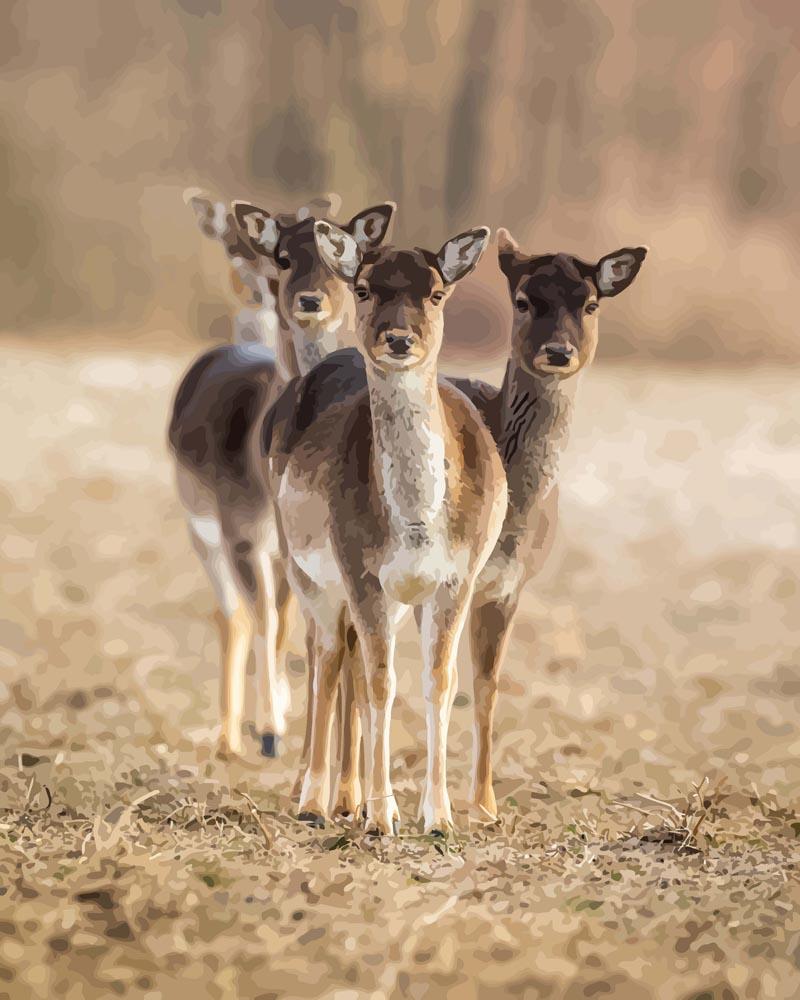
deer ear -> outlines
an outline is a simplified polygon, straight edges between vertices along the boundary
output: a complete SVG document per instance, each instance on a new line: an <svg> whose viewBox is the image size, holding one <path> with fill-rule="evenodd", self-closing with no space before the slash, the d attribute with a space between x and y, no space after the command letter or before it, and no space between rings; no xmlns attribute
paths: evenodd
<svg viewBox="0 0 800 1000"><path fill-rule="evenodd" d="M201 232L206 236L212 239L223 240L230 232L230 226L227 207L223 202L213 200L199 188L187 188L183 195L184 202L192 209Z"/></svg>
<svg viewBox="0 0 800 1000"><path fill-rule="evenodd" d="M340 195L330 192L319 197L311 199L304 205L299 208L296 214L297 221L302 221L310 217L318 218L327 217L333 218L337 215L341 207L341 200Z"/></svg>
<svg viewBox="0 0 800 1000"><path fill-rule="evenodd" d="M246 235L253 249L265 256L271 256L275 251L280 234L277 222L264 210L246 202L234 201L232 205L233 214L244 235Z"/></svg>
<svg viewBox="0 0 800 1000"><path fill-rule="evenodd" d="M387 202L362 211L352 218L343 229L352 235L361 250L365 250L378 246L385 237L396 206L394 202Z"/></svg>
<svg viewBox="0 0 800 1000"><path fill-rule="evenodd" d="M445 243L437 254L437 264L440 272L446 284L451 284L459 280L472 271L480 259L488 243L490 231L487 227L481 227L458 235Z"/></svg>
<svg viewBox="0 0 800 1000"><path fill-rule="evenodd" d="M348 282L353 282L361 261L361 250L354 236L335 225L326 221L317 221L314 226L314 233L316 245L321 258L330 270L337 276Z"/></svg>
<svg viewBox="0 0 800 1000"><path fill-rule="evenodd" d="M603 296L613 296L618 294L630 285L638 273L648 251L647 247L642 246L633 248L623 248L605 256L598 262L595 268L595 283L599 294Z"/></svg>
<svg viewBox="0 0 800 1000"><path fill-rule="evenodd" d="M498 262L501 270L510 283L513 279L513 274L517 266L526 259L518 244L508 230L500 227L497 232Z"/></svg>

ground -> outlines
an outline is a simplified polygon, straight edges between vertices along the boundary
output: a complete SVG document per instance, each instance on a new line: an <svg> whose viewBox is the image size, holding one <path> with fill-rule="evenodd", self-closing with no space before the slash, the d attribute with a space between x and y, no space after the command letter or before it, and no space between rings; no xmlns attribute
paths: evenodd
<svg viewBox="0 0 800 1000"><path fill-rule="evenodd" d="M0 997L81 1000L119 996L152 1000L326 997L495 998L793 998L799 994L798 833L800 539L798 533L800 437L795 374L775 371L726 373L597 365L580 386L574 432L563 466L561 536L547 571L524 601L504 675L498 713L496 771L502 824L480 829L458 811L459 835L446 843L419 835L415 820L425 750L416 638L411 627L401 642L393 762L405 836L374 841L342 826L311 832L295 822L290 796L301 738L305 683L300 630L291 667L295 713L282 758L224 766L210 756L218 715L218 643L211 592L188 543L172 484L164 432L171 392L190 352L151 344L125 349L5 339L0 367L2 607L0 613ZM464 652L451 741L451 786L456 807L463 805L469 772L471 705L468 656Z"/></svg>

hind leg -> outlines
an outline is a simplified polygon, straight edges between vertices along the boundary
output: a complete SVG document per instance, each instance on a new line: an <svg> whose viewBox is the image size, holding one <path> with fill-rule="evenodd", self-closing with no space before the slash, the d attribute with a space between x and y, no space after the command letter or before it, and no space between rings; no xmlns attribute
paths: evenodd
<svg viewBox="0 0 800 1000"><path fill-rule="evenodd" d="M247 601L237 584L236 577L222 541L222 530L219 520L211 515L192 515L188 522L190 538L212 584L224 621L222 632L222 679L220 703L222 724L218 745L219 756L243 755L242 726L244 710L246 666L253 635L253 623Z"/></svg>
<svg viewBox="0 0 800 1000"><path fill-rule="evenodd" d="M232 506L222 512L223 541L240 589L246 595L256 630L253 643L255 658L257 695L256 708L256 726L260 734L262 753L275 757L277 738L285 732L288 703L288 684L280 685L277 659L278 617L276 606L276 584L274 568L278 559L276 528L272 510L263 506L254 511Z"/></svg>
<svg viewBox="0 0 800 1000"><path fill-rule="evenodd" d="M359 670L363 672L355 629L348 624L345 635L345 661L343 666L339 698L337 702L337 718L339 737L339 776L337 793L332 810L333 817L355 818L362 803L361 766L361 723L355 685Z"/></svg>

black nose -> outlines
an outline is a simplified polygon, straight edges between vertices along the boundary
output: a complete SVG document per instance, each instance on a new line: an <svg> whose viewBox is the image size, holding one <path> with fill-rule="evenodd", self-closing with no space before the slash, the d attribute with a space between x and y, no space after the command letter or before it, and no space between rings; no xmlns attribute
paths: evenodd
<svg viewBox="0 0 800 1000"><path fill-rule="evenodd" d="M312 313L319 311L321 304L321 298L313 295L299 295L299 301L300 309L305 312Z"/></svg>
<svg viewBox="0 0 800 1000"><path fill-rule="evenodd" d="M573 347L569 345L551 344L547 344L545 348L548 364L555 366L564 366L568 365L575 352Z"/></svg>
<svg viewBox="0 0 800 1000"><path fill-rule="evenodd" d="M410 351L412 342L411 337L401 335L387 334L386 339L387 345L392 354L399 356L407 355Z"/></svg>

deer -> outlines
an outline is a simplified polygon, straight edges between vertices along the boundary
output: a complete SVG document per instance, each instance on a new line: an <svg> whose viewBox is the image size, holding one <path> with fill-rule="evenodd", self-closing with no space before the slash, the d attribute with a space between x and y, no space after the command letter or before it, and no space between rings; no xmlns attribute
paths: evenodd
<svg viewBox="0 0 800 1000"><path fill-rule="evenodd" d="M523 589L541 569L553 545L558 519L558 463L569 436L577 376L589 366L597 350L599 313L605 302L631 286L648 252L645 246L621 248L591 263L566 253L526 255L508 231L500 228L497 235L499 267L506 279L513 307L511 350L500 389L479 381L455 379L454 384L473 402L493 435L507 478L509 495L507 511L500 535L475 584L467 629L472 645L474 710L472 785L469 802L476 817L490 824L498 819L497 805L493 787L493 725L499 677Z"/></svg>
<svg viewBox="0 0 800 1000"><path fill-rule="evenodd" d="M185 512L191 540L210 579L224 622L222 640L221 726L216 753L222 760L245 756L242 728L244 713L246 665L251 647L255 653L257 686L256 727L262 756L275 757L279 738L285 733L289 699L288 682L282 664L291 624L291 593L277 544L272 503L263 479L253 467L251 439L262 417L288 380L309 370L331 350L345 343L354 311L352 291L321 264L312 230L317 217L335 206L332 197L309 203L296 213L275 215L247 202L234 202L230 210L194 190L186 196L204 233L222 242L232 267L235 287L248 290L252 300L236 318L233 343L203 353L186 372L176 392L167 435L175 462L178 494ZM384 239L395 205L386 202L357 214L343 228L360 245L371 247Z"/></svg>
<svg viewBox="0 0 800 1000"><path fill-rule="evenodd" d="M598 313L605 300L622 293L636 278L648 251L644 246L621 248L593 263L565 253L530 256L524 253L507 230L499 229L497 236L499 266L507 282L513 306L511 349L502 385L498 388L479 380L456 378L448 380L471 401L490 430L507 477L509 503L500 535L475 584L466 626L472 649L474 709L471 814L480 822L491 824L499 819L493 785L493 725L499 677L511 636L513 623L523 589L540 572L552 548L558 521L558 462L568 439L577 379L571 378L586 369L594 357L598 342ZM350 393L365 382L364 364L353 350L339 352L328 359L329 378L348 385Z"/></svg>
<svg viewBox="0 0 800 1000"><path fill-rule="evenodd" d="M383 835L398 833L400 816L392 788L389 758L390 721L396 686L394 655L399 623L414 607L422 638L422 681L426 701L427 763L421 810L426 830L443 832L453 826L447 783L447 734L456 684L456 652L477 576L495 545L505 517L507 494L505 473L492 437L474 405L454 386L438 378L438 359L443 333L443 306L457 283L472 271L486 248L489 229L472 229L446 241L438 252L364 247L348 232L326 220L315 222L314 233L320 258L335 276L352 287L356 301L356 345L364 366L351 378L336 354L286 388L264 422L261 445L289 574L303 611L314 625L314 679L310 750L301 792L298 819L313 826L324 826L330 798L330 751L336 692L343 665L351 671L365 745L365 819L367 832Z"/></svg>

